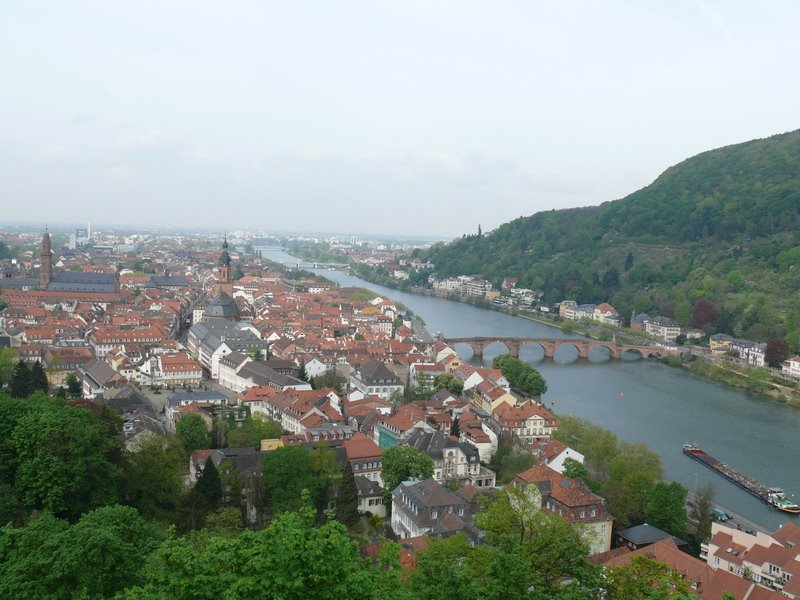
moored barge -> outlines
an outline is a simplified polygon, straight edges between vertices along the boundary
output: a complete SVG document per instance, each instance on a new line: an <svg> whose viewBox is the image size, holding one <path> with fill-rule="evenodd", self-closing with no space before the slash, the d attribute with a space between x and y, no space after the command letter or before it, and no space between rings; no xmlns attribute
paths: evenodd
<svg viewBox="0 0 800 600"><path fill-rule="evenodd" d="M748 476L743 474L726 463L715 458L694 444L683 444L683 453L710 468L741 488L755 496L772 507L787 513L800 513L800 505L786 497L785 492L779 488L771 488Z"/></svg>

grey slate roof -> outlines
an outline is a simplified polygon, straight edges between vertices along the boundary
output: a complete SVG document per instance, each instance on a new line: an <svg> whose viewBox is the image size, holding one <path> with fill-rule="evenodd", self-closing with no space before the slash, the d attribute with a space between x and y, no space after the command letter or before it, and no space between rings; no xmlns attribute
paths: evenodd
<svg viewBox="0 0 800 600"><path fill-rule="evenodd" d="M645 523L620 531L617 535L629 541L638 546L654 543L662 539L672 537L678 546L687 543L683 540L673 536L651 525Z"/></svg>
<svg viewBox="0 0 800 600"><path fill-rule="evenodd" d="M465 511L466 501L462 498L454 494L435 481L431 479L422 481L412 480L403 481L393 492L392 497L393 506L402 511L420 527L435 527L448 511L452 512L461 509L463 515ZM407 503L402 500L403 494L408 496L412 504L416 506L418 510L405 510ZM435 510L436 517L433 516Z"/></svg>
<svg viewBox="0 0 800 600"><path fill-rule="evenodd" d="M116 286L117 280L116 275L100 273L77 272L67 271L57 271L53 273L49 283L46 288L47 291L112 293L116 291Z"/></svg>
<svg viewBox="0 0 800 600"><path fill-rule="evenodd" d="M415 429L402 445L410 446L425 453L434 461L443 460L445 450L459 448L467 458L468 462L473 463L479 463L479 451L472 445L461 442L454 441L439 431L427 432L422 429Z"/></svg>
<svg viewBox="0 0 800 600"><path fill-rule="evenodd" d="M398 385L402 384L401 380L380 361L376 359L372 359L360 369L360 378L366 385L380 385L385 384Z"/></svg>
<svg viewBox="0 0 800 600"><path fill-rule="evenodd" d="M153 275L145 285L145 287L186 287L190 285L189 279L184 276L159 276Z"/></svg>
<svg viewBox="0 0 800 600"><path fill-rule="evenodd" d="M14 277L10 278L0 278L0 289L5 287L10 288L35 287L38 286L40 282L38 277Z"/></svg>
<svg viewBox="0 0 800 600"><path fill-rule="evenodd" d="M234 299L224 292L220 292L217 296L210 301L203 314L204 318L213 318L238 319L239 311L238 306Z"/></svg>

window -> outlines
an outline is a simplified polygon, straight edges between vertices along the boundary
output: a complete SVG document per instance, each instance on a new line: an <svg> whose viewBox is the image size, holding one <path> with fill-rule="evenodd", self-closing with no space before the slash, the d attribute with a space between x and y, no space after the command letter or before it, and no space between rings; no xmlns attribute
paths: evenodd
<svg viewBox="0 0 800 600"><path fill-rule="evenodd" d="M715 555L714 559L714 563L715 565L719 565L720 564L720 560L718 556L717 558Z"/></svg>

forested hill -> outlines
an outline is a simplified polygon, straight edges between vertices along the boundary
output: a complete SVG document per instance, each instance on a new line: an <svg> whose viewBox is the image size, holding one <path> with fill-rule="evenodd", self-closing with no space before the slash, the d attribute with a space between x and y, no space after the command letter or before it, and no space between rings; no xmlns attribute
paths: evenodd
<svg viewBox="0 0 800 600"><path fill-rule="evenodd" d="M484 276L498 285L505 276L519 277L519 286L543 290L551 303L567 297L582 302L612 301L628 317L631 310L669 313L674 303L707 297L732 314L724 314L720 327L744 336L756 322L761 326L748 333L757 338L783 332L788 317L793 328L800 276L800 130L705 152L669 168L651 184L622 199L591 207L543 212L506 223L487 235L468 235L452 243L438 245L421 255L434 262L439 277L467 274ZM767 313L745 319L739 312L747 310Z"/></svg>

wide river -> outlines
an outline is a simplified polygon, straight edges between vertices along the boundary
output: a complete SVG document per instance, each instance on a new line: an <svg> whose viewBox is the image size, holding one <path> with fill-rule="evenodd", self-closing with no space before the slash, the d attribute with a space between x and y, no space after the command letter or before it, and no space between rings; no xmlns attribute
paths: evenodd
<svg viewBox="0 0 800 600"><path fill-rule="evenodd" d="M579 359L573 347L561 347L553 360L544 360L541 347L523 347L521 358L528 360L542 373L549 387L543 402L558 414L575 414L613 431L623 440L643 442L661 455L667 477L681 483L691 491L697 483L712 482L716 490L716 501L730 510L772 530L792 516L777 512L707 468L683 455L681 449L683 442L695 442L712 455L770 486L782 487L791 495L800 495L800 465L797 454L800 425L800 408L788 406L774 399L703 379L679 368L672 368L653 360L610 360L599 349L586 360ZM559 329L521 318L444 299L408 293L374 284L338 271L323 270L318 273L344 286L365 287L405 305L424 319L431 334L440 331L451 337L483 336L565 338ZM293 266L298 260L275 248L262 248L263 257ZM506 351L504 346L496 344L486 349L483 362L489 365L494 356ZM467 345L455 348L464 359L472 358L472 352Z"/></svg>

